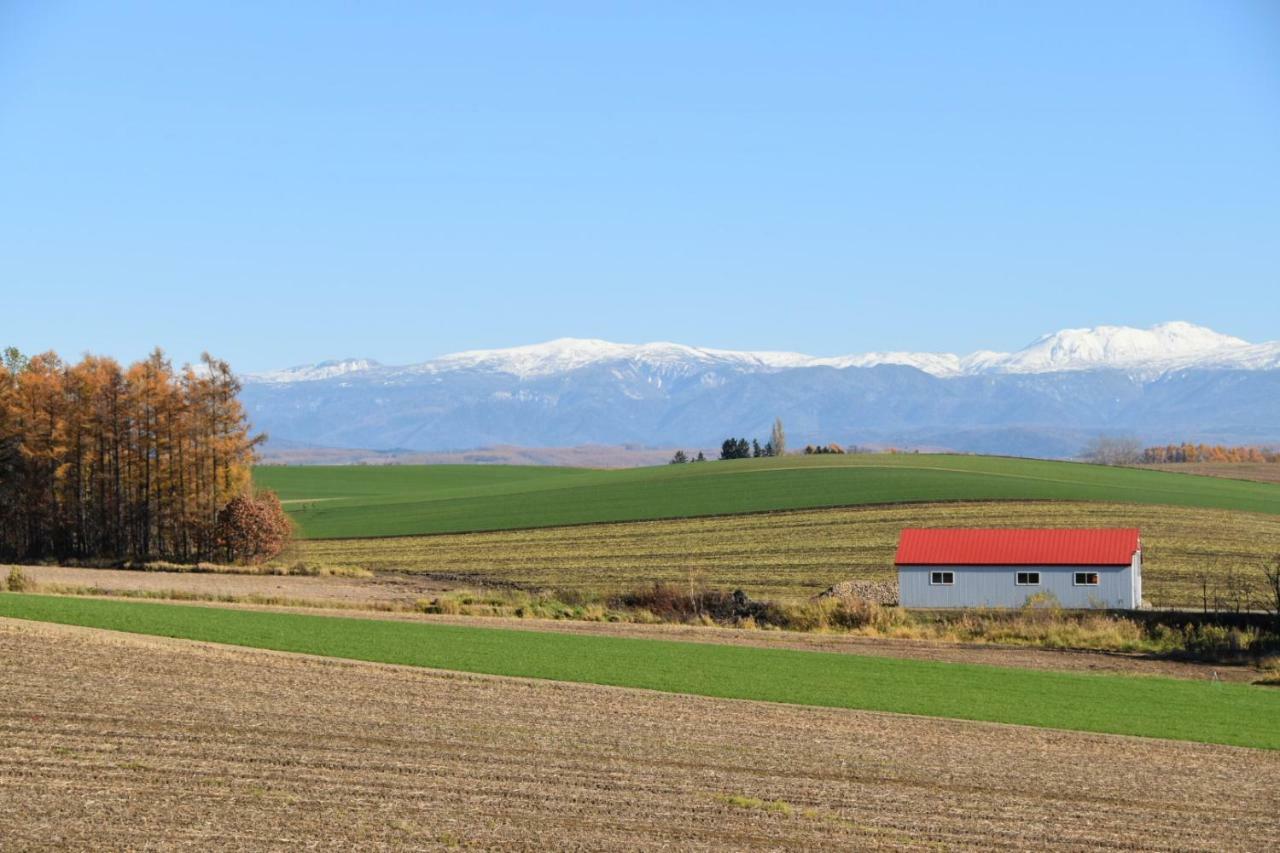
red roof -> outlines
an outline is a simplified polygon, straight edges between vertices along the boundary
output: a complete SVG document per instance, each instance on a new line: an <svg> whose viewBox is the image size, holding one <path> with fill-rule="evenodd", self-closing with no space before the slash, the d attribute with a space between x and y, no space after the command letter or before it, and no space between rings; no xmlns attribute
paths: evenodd
<svg viewBox="0 0 1280 853"><path fill-rule="evenodd" d="M1130 565L1133 555L1139 548L1139 529L903 529L895 560L895 565Z"/></svg>

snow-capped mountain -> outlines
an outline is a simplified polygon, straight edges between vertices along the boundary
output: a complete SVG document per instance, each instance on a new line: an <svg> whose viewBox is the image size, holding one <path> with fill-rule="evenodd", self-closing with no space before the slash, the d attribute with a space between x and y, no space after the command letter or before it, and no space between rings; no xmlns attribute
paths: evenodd
<svg viewBox="0 0 1280 853"><path fill-rule="evenodd" d="M585 443L702 444L733 434L763 434L775 416L782 416L795 440L906 444L1040 455L1070 455L1092 434L1121 431L1156 440L1280 441L1280 342L1255 344L1182 321L1141 329L1113 326L1065 330L1044 336L1013 353L982 351L969 354L884 352L825 357L786 352L740 352L667 343L631 344L568 338L535 345L457 353L410 366L386 366L364 358L334 361L246 376L243 396L257 427L280 439L333 447L434 450L504 444L553 446Z"/></svg>
<svg viewBox="0 0 1280 853"><path fill-rule="evenodd" d="M378 362L368 359L346 359L325 361L310 365L304 365L249 375L246 379L255 382L278 383L305 382L329 379L347 374L373 370L381 366Z"/></svg>
<svg viewBox="0 0 1280 853"><path fill-rule="evenodd" d="M1185 322L1170 322L1144 329L1116 326L1064 330L1038 338L1023 349L1010 353L980 351L964 356L946 353L874 352L832 357L817 357L791 352L757 352L710 349L672 343L620 344L602 340L565 338L540 344L456 353L407 367L387 368L368 358L330 361L247 376L250 382L282 383L319 380L372 371L384 374L439 374L463 370L501 373L525 379L565 373L604 363L629 363L667 372L687 372L715 366L750 369L781 370L809 367L864 368L885 365L910 366L939 378L1001 373L1029 374L1116 368L1151 376L1167 370L1203 366L1245 369L1270 369L1280 366L1280 342L1258 345Z"/></svg>

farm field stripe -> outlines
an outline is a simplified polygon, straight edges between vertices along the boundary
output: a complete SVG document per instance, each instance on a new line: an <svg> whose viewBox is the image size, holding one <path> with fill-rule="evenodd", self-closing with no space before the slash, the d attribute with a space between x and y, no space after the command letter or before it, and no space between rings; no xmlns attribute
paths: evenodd
<svg viewBox="0 0 1280 853"><path fill-rule="evenodd" d="M1008 458L905 454L900 456L800 457L742 460L613 471L553 469L546 471L514 466L498 469L479 466L389 466L385 468L259 468L254 473L258 485L279 491L304 538L329 539L537 528L595 523L722 516L826 507L975 500L1066 500L1212 508L1280 515L1280 485L1135 469Z"/></svg>
<svg viewBox="0 0 1280 853"><path fill-rule="evenodd" d="M1053 672L788 650L537 632L174 605L4 593L0 595L0 616L350 659L497 675L589 683L716 697L879 711L1275 749L1280 749L1280 692L1245 685Z"/></svg>

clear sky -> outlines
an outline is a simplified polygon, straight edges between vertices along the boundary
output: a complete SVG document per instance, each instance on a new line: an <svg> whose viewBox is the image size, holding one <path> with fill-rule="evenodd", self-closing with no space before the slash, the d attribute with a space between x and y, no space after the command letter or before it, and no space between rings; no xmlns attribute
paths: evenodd
<svg viewBox="0 0 1280 853"><path fill-rule="evenodd" d="M171 2L0 0L0 342L73 356L88 350L131 360L158 344L182 361L208 348L245 371L358 355L401 364L456 350L513 345L569 336L833 354L879 349L1016 349L1038 334L1070 326L1189 320L1256 341L1280 339L1280 7L1274 0L1118 2L663 3Z"/></svg>

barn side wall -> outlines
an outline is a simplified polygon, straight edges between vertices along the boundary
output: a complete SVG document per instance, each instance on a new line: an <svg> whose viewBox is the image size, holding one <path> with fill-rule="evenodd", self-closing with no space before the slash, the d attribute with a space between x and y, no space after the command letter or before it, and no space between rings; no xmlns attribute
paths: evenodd
<svg viewBox="0 0 1280 853"><path fill-rule="evenodd" d="M957 608L970 607L1015 608L1024 606L1029 596L1039 593L1052 593L1064 608L1132 609L1136 606L1134 566L899 566L899 596L901 606L919 608ZM956 576L954 586L930 585L930 572L951 570ZM1099 584L1095 586L1074 586L1074 573L1081 571L1099 573ZM1042 582L1037 586L1015 584L1016 573L1025 571L1040 572Z"/></svg>

